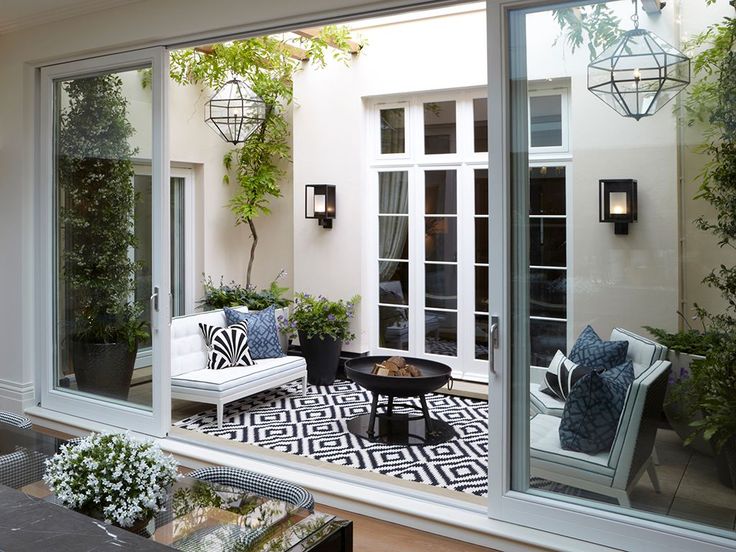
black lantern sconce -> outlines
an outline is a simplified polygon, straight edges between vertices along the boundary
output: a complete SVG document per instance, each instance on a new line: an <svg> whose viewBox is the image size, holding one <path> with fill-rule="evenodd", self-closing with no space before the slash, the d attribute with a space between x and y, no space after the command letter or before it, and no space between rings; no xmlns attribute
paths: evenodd
<svg viewBox="0 0 736 552"><path fill-rule="evenodd" d="M324 228L328 229L332 228L332 222L336 217L336 187L333 185L319 184L321 185L307 185L305 188L305 218L318 220L318 224Z"/></svg>
<svg viewBox="0 0 736 552"><path fill-rule="evenodd" d="M637 181L630 179L599 180L600 222L614 222L614 233L618 235L628 235L628 224L637 221Z"/></svg>

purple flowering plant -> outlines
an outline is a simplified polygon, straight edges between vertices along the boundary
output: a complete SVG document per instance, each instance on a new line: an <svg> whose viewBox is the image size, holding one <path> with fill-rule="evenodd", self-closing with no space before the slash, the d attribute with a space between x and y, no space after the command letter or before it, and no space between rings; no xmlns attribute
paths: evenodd
<svg viewBox="0 0 736 552"><path fill-rule="evenodd" d="M308 338L318 337L322 339L329 336L347 343L355 339L355 334L350 331L350 323L355 314L355 309L361 298L357 295L348 300L342 300L332 301L321 295L316 296L305 293L296 293L289 318L278 316L279 330L291 337L296 336L298 332L302 332Z"/></svg>

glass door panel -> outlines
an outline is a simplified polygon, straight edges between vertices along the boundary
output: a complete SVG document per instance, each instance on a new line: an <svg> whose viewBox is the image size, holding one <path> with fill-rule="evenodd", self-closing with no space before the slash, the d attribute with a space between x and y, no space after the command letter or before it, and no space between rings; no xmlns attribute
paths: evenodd
<svg viewBox="0 0 736 552"><path fill-rule="evenodd" d="M42 393L43 406L127 428L158 434L165 432L168 389L168 367L161 361L168 357L168 325L159 321L168 319L169 270L161 271L169 252L169 243L160 239L168 233L169 211L160 209L168 201L169 189L160 185L165 174L162 108L166 55L163 48L54 66L43 70L44 122L43 150L48 161L46 178L49 218L54 221L49 258L53 267L45 284L52 290L50 325L50 384ZM139 352L147 356L153 366L152 378L139 386L133 374ZM152 176L135 176L134 160L147 159L153 166ZM144 87L144 72L152 73L152 85Z"/></svg>

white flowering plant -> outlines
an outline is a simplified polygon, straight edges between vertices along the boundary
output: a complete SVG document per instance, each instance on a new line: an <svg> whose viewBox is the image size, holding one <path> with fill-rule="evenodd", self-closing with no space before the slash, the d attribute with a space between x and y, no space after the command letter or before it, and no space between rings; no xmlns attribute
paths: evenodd
<svg viewBox="0 0 736 552"><path fill-rule="evenodd" d="M93 434L77 442L62 445L59 452L47 460L44 481L54 493L61 504L69 508L124 528L130 527L140 520L147 520L163 509L167 499L168 490L178 477L177 463L172 456L164 454L154 443L135 440L127 434Z"/></svg>

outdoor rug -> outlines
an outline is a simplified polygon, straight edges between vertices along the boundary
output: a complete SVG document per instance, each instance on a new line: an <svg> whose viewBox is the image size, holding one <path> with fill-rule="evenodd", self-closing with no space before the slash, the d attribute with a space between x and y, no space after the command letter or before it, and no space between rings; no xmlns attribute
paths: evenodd
<svg viewBox="0 0 736 552"><path fill-rule="evenodd" d="M452 425L458 436L445 444L420 446L403 446L375 444L354 435L347 430L347 420L370 412L371 394L351 381L338 380L331 386L309 386L306 397L301 396L301 383L294 382L226 405L222 429L217 429L215 409L204 411L175 423L177 427L332 463L480 496L487 496L488 460L488 410L486 401L431 393L426 396L431 415ZM409 399L395 399L395 412L408 411L399 406Z"/></svg>

